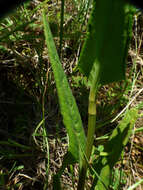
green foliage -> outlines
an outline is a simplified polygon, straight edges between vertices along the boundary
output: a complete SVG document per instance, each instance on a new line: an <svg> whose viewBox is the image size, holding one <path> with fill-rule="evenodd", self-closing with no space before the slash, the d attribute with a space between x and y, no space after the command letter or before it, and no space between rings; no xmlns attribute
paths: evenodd
<svg viewBox="0 0 143 190"><path fill-rule="evenodd" d="M103 97L102 108L99 120L103 122L100 126L96 125L96 103L99 86L100 83L103 84L124 79L125 71L125 61L131 36L133 16L134 11L131 6L124 4L123 0L114 1L110 0L93 0L93 9L89 20L87 36L79 60L79 68L88 78L88 85L87 78L81 75L76 77L72 75L72 84L72 88L79 98L78 104L83 101L85 103L87 97L83 93L83 88L87 92L87 86L90 85L89 103L88 112L88 131L86 139L81 118L77 106L63 69L54 43L53 36L58 36L59 30L59 17L50 17L48 24L45 12L43 10L43 22L47 48L48 50L48 55L54 75L54 77L56 85L63 122L67 130L69 143L67 155L65 154L62 165L57 174L53 176L53 190L61 190L60 178L67 166L70 166L70 171L73 178L74 172L73 163L79 163L79 177L78 190L81 190L85 188L86 173L90 176L92 173L95 179L91 189L103 190L111 188L116 190L120 188L120 184L125 184L124 177L124 173L120 173L118 169L113 170L114 166L119 159L129 139L133 126L136 121L137 117L142 117L142 114L138 116L138 110L143 107L142 103L135 108L127 111L123 119L113 132L110 137L108 133L104 136L96 138L96 143L99 139L108 141L105 145L97 143L96 147L93 147L95 136L95 130L105 124L110 124L112 112L117 111L121 105L113 103L117 91L113 92L115 85L109 87L106 98L111 105L107 105ZM47 60L44 68L42 56L45 51L43 51L44 46L43 33L42 36L41 24L35 24L35 19L31 19L31 15L36 12L27 10L28 4L23 7L22 14L18 17L16 14L15 19L8 18L4 20L4 24L0 26L1 41L0 50L3 54L13 52L14 46L19 54L23 56L22 63L28 62L27 66L30 67L32 73L35 77L33 81L35 86L40 88L40 92L43 98L42 109L42 119L37 126L33 134L33 138L37 146L36 138L41 140L40 149L44 152L45 172L44 189L48 188L48 178L50 166L50 154L48 141L50 140L47 131L46 119L51 113L51 109L45 109L46 103L46 97L51 104L46 95L53 96L53 90L55 93L55 86L50 84L52 77L50 67L47 67ZM61 34L59 42L60 51L62 51L62 45L63 37L66 42L66 34L69 39L74 39L71 49L77 48L76 44L80 39L79 38L84 30L82 25L87 21L83 15L87 15L91 0L84 0L80 2L80 9L75 22L70 18L71 14L64 15L64 2L63 0L61 15ZM34 147L26 146L22 138L18 136L15 140L0 140L1 149L0 151L2 159L9 159L33 157ZM19 135L27 127L27 123L23 126L24 121L23 116L16 118L15 123L18 129L11 131ZM30 57L36 54L31 52L34 50L38 56L38 61L33 64L37 65L33 71L30 66L31 60ZM4 172L0 174L0 186L6 185ZM82 113L87 111L82 104L80 109L81 115L85 115L85 122L87 122L87 115ZM63 35L64 19L67 15L70 22L66 26ZM46 5L47 0L37 6L36 10ZM17 171L23 169L24 165L20 165L12 171ZM16 151L11 151L11 147L22 150L20 154ZM108 121L104 123L103 116L106 111ZM57 132L60 126L59 121L56 120ZM143 131L143 126L134 131L139 132ZM142 182L141 180L129 189L132 189ZM124 93L121 85L120 87L120 95ZM73 179L73 186L78 177L76 172L76 179ZM36 28L41 35L35 35ZM23 40L27 46L22 48ZM77 7L80 1L75 0ZM48 92L45 96L46 89L48 85ZM19 61L15 60L16 64L19 64ZM74 27L74 33L71 33ZM26 56L28 60L24 61ZM39 154L38 160L41 156ZM48 77L51 79L48 81Z"/></svg>
<svg viewBox="0 0 143 190"><path fill-rule="evenodd" d="M58 94L61 111L61 113L63 117L63 122L66 127L69 137L69 145L68 152L63 162L63 166L62 171L69 164L71 164L81 160L85 146L86 140L84 132L82 125L82 123L78 109L70 88L65 74L62 68L56 49L53 39L46 16L45 12L43 10L43 21L45 34L46 42L50 59L56 83L57 90ZM60 174L62 173L60 170Z"/></svg>
<svg viewBox="0 0 143 190"><path fill-rule="evenodd" d="M140 180L133 185L126 190L132 190L136 188L138 186L143 183L143 179Z"/></svg>
<svg viewBox="0 0 143 190"><path fill-rule="evenodd" d="M111 175L113 167L119 159L124 147L127 143L132 132L132 129L138 117L138 110L134 108L128 110L119 125L114 129L112 134L109 139L106 145L105 146L104 151L108 153L109 155L105 157L101 158L95 166L96 171L97 171L101 178L104 183L104 186L102 182L96 178L95 178L92 189L94 189L94 188L96 184L97 189L102 190L109 188L109 187L111 180Z"/></svg>
<svg viewBox="0 0 143 190"><path fill-rule="evenodd" d="M91 154L94 137L96 118L96 97L99 83L104 84L124 79L125 71L125 61L131 36L132 22L132 14L130 11L130 6L121 1L108 2L106 1L97 1L95 7L95 0L89 24L88 33L79 61L79 67L89 78L90 91L89 98L89 107L88 111L89 115L86 151L85 146L86 141L79 113L74 99L59 60L53 39L46 17L45 12L43 12L43 18L46 41L49 55L55 79L63 121L67 129L69 137L69 147L68 152L65 156L62 167L57 175L54 176L54 189L60 189L60 182L59 178L67 165L79 161L81 168L79 178L78 189L84 189L84 185L88 162ZM124 147L128 141L133 125L137 118L137 110L129 110L125 117L118 127L114 130L105 148L104 153L105 157L99 159L98 163L96 165L100 178L94 180L93 189L95 184L97 189L105 189L109 187L111 178L110 177L113 166L118 160L122 152ZM85 149L85 153L85 157L82 156ZM102 11L104 11L104 17L102 12Z"/></svg>
<svg viewBox="0 0 143 190"><path fill-rule="evenodd" d="M93 3L93 9L90 18L88 28L88 33L80 56L79 63L79 69L88 77L88 81L90 88L89 100L88 115L88 129L86 149L85 153L87 161L84 158L81 172L79 177L78 190L84 189L84 186L87 168L87 162L89 161L92 150L93 143L96 124L96 100L99 83L102 84L106 84L120 80L124 79L125 73L125 61L127 54L130 40L131 36L132 26L132 20L130 17L130 6L123 1L108 1L100 0ZM102 189L107 187L109 182L110 176L109 177L111 163L107 163L106 167L102 166L100 167L101 171L103 168L104 172L100 176L105 184L101 183L102 187L99 188L100 184L97 184L97 188ZM119 155L121 153L119 150ZM108 176L106 180L106 175ZM106 152L109 153L109 150Z"/></svg>
<svg viewBox="0 0 143 190"><path fill-rule="evenodd" d="M123 185L126 184L127 180L126 182L127 177L123 170L117 168L116 167L114 171L113 169L112 175L113 177L112 178L110 187L114 190L120 189L120 187L123 183Z"/></svg>
<svg viewBox="0 0 143 190"><path fill-rule="evenodd" d="M96 66L97 62L99 63L101 68L100 75L100 83L103 84L108 84L108 83L124 79L125 77L125 62L126 58L131 37L132 32L133 16L132 7L124 2L124 0L118 1L114 1L98 0L93 2L93 9L91 13L89 22L88 26L87 37L85 41L84 45L82 49L78 65L79 66L79 70L83 73L88 77L89 77L91 71L94 64L95 64L95 73L97 69Z"/></svg>

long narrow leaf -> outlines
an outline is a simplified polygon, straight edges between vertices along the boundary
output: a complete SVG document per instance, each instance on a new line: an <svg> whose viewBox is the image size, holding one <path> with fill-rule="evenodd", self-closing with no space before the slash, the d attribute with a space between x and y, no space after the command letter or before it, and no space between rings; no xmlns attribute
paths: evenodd
<svg viewBox="0 0 143 190"><path fill-rule="evenodd" d="M143 179L140 180L133 185L126 190L133 190L134 189L142 183L143 183Z"/></svg>
<svg viewBox="0 0 143 190"><path fill-rule="evenodd" d="M48 50L48 53L53 71L56 84L59 101L60 105L61 113L63 117L63 122L67 130L69 137L69 145L68 152L69 152L66 156L64 163L64 167L68 164L81 160L82 155L85 148L86 140L86 139L80 115L75 100L73 96L70 88L65 74L59 59L55 45L46 16L45 11L43 11L43 19L44 27L46 42Z"/></svg>

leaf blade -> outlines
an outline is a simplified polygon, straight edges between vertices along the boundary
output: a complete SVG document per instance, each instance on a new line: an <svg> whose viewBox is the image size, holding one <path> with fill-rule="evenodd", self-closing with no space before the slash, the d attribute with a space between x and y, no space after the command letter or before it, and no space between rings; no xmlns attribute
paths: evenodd
<svg viewBox="0 0 143 190"><path fill-rule="evenodd" d="M94 189L95 183L97 188L97 189L101 190L106 190L106 189L105 186L107 187L109 187L111 176L112 169L118 160L123 150L123 149L127 143L132 132L132 129L138 117L138 110L135 108L131 108L133 109L128 110L125 115L124 117L119 124L113 131L112 135L110 136L109 140L105 146L105 150L104 151L108 153L109 156L108 156L101 158L95 167L97 170L98 175L100 175L100 177L105 184L106 185L104 186L99 179L94 181L92 189Z"/></svg>
<svg viewBox="0 0 143 190"><path fill-rule="evenodd" d="M100 84L106 84L117 81L125 79L125 63L127 55L129 45L132 32L133 16L130 12L132 8L122 0L118 1L109 0L111 1L101 0L97 0L95 5L95 1L93 1L93 9L90 18L88 26L87 38L86 39L81 52L79 60L78 65L79 70L88 77L89 77L91 71L96 59L100 64L101 69L100 76Z"/></svg>
<svg viewBox="0 0 143 190"><path fill-rule="evenodd" d="M57 52L50 28L48 23L46 17L45 11L43 11L43 19L44 27L46 42L50 59L51 64L53 71L55 79L58 96L61 110L61 113L63 117L63 122L66 127L69 137L69 147L68 151L72 154L76 161L81 157L82 152L80 149L84 150L86 139L80 115L75 100L73 96L70 88L65 74L61 65Z"/></svg>

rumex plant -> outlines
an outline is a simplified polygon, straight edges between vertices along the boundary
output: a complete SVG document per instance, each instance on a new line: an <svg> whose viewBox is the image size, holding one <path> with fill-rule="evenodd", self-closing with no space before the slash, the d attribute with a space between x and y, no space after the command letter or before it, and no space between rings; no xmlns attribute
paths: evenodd
<svg viewBox="0 0 143 190"><path fill-rule="evenodd" d="M69 137L69 144L68 151L64 158L62 167L54 177L53 189L61 189L60 180L61 175L66 167L71 164L79 163L79 180L77 189L80 190L84 189L85 180L93 145L96 126L96 102L99 85L103 85L125 79L125 64L132 31L133 18L134 8L123 0L93 0L93 6L89 21L87 35L79 59L78 67L81 72L87 76L90 90L89 95L88 118L88 132L86 138L84 131L83 126L76 102L73 96L59 58L47 19L45 10L43 10L43 20L46 43L48 49L48 53L53 71L55 79L59 101L62 117L63 115L63 122L67 130ZM127 111L123 119L117 127L113 131L105 147L106 156L100 157L94 167L96 172L95 173L93 183L91 189L95 189L100 190L109 189L112 169L115 164L118 160L122 152L124 147L127 143L133 126L137 118L138 114L137 109L132 109Z"/></svg>

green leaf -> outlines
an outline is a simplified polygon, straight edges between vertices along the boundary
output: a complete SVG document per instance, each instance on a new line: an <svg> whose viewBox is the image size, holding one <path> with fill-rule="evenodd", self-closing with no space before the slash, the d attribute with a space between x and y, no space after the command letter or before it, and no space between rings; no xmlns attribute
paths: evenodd
<svg viewBox="0 0 143 190"><path fill-rule="evenodd" d="M83 154L85 148L86 140L86 139L80 115L75 100L73 96L70 88L65 74L59 59L55 45L49 25L47 21L45 11L43 11L43 19L44 27L46 42L48 50L48 53L53 71L56 84L57 91L60 105L61 113L63 117L63 122L67 130L67 132L69 136L69 145L68 152L63 162L63 166L60 172L69 164L74 163L80 160Z"/></svg>
<svg viewBox="0 0 143 190"><path fill-rule="evenodd" d="M133 15L133 9L130 5L126 4L124 0L93 0L93 9L89 20L87 36L80 55L78 66L80 71L88 77L89 77L91 71L93 66L96 62L100 65L100 83L103 84L108 84L108 83L121 80L125 78L125 62L132 33ZM95 71L94 75L96 75L96 66ZM97 70L98 68L99 66L97 66Z"/></svg>
<svg viewBox="0 0 143 190"><path fill-rule="evenodd" d="M100 159L98 163L96 164L95 168L98 174L104 183L104 186L103 184L100 180L96 179L94 181L93 186L93 190L95 186L96 183L97 190L104 190L108 188L109 188L109 186L111 178L111 174L113 167L119 159L124 148L127 143L132 132L132 129L138 117L138 111L136 108L132 108L132 109L127 111L126 114L116 129L114 129L112 134L110 137L108 142L105 146L104 152L108 152L108 156L101 158ZM107 188L104 187L106 186Z"/></svg>

